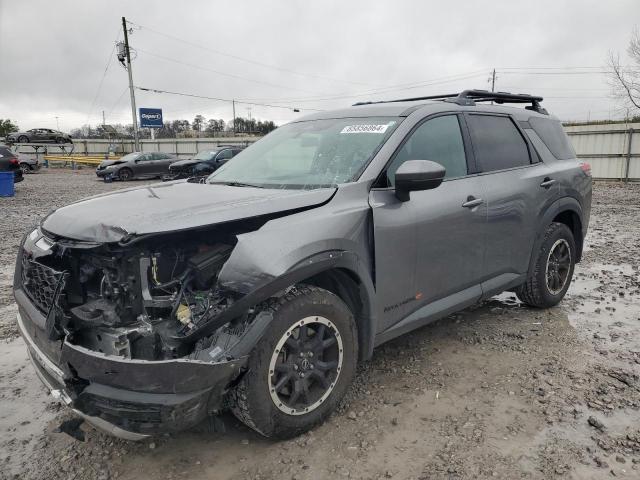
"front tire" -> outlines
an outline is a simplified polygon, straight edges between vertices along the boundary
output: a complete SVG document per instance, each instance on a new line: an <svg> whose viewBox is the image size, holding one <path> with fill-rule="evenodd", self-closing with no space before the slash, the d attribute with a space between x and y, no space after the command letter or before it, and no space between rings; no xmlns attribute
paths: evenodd
<svg viewBox="0 0 640 480"><path fill-rule="evenodd" d="M306 432L323 421L337 406L354 378L358 355L357 330L353 314L341 299L329 291L311 286L298 286L283 296L270 302L264 309L273 315L273 320L268 330L251 353L247 371L231 394L233 413L246 425L267 437L290 438Z"/></svg>
<svg viewBox="0 0 640 480"><path fill-rule="evenodd" d="M31 172L32 168L29 164L22 162L24 163L20 163L20 168L23 174L27 174Z"/></svg>
<svg viewBox="0 0 640 480"><path fill-rule="evenodd" d="M118 171L118 177L120 181L128 181L132 179L133 178L133 174L132 170L126 167L123 168Z"/></svg>
<svg viewBox="0 0 640 480"><path fill-rule="evenodd" d="M18 143L29 143L29 138L27 136L21 135L17 140Z"/></svg>
<svg viewBox="0 0 640 480"><path fill-rule="evenodd" d="M571 231L566 225L554 222L547 227L533 270L526 282L516 290L516 294L520 300L531 306L539 308L547 308L557 305L563 298L570 285L574 270L577 250L576 249L574 237Z"/></svg>

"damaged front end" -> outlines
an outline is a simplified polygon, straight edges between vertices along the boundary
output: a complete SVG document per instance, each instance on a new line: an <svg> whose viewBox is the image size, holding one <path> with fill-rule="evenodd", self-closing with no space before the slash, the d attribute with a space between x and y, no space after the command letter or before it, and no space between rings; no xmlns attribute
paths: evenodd
<svg viewBox="0 0 640 480"><path fill-rule="evenodd" d="M237 235L255 227L249 222L241 222L242 228L227 224L208 229L142 236L111 243L94 243L58 238L37 228L27 236L20 251L14 279L15 296L19 309L19 326L38 374L51 390L91 423L125 438L136 438L160 432L181 430L199 423L205 416L218 413L224 406L225 394L243 372L250 351L270 320L269 315L250 305L251 299L219 285L218 274L234 249Z"/></svg>

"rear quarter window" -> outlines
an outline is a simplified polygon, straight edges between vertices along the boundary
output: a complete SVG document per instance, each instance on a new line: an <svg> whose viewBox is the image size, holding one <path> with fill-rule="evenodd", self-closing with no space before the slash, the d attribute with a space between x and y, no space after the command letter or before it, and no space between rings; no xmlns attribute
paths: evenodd
<svg viewBox="0 0 640 480"><path fill-rule="evenodd" d="M531 117L528 122L556 159L561 160L571 159L576 157L575 151L562 127L561 123L557 120L537 117Z"/></svg>

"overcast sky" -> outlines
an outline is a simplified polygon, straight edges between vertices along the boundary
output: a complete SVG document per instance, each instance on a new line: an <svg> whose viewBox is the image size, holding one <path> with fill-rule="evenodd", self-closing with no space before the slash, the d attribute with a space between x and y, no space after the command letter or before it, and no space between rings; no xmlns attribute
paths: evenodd
<svg viewBox="0 0 640 480"><path fill-rule="evenodd" d="M134 1L0 0L0 118L12 118L21 128L56 127L56 115L61 129L67 131L86 123L101 124L104 109L107 123L132 123L126 72L116 60L114 44L122 38L121 16L130 21L134 82L137 86L211 97L281 105L288 108L251 107L251 116L282 124L304 114L304 109L329 109L348 105L360 100L387 99L461 91L465 88L491 88L488 79L493 68L497 70L496 90L532 93L545 96L544 106L563 119L623 117L621 104L611 99L605 71L608 50L624 52L635 23L640 23L640 0L592 1L418 1L196 1ZM191 119L198 113L208 118L232 119L231 104L227 102L136 91L137 107L162 107L165 119ZM248 116L247 105L236 105L237 116Z"/></svg>

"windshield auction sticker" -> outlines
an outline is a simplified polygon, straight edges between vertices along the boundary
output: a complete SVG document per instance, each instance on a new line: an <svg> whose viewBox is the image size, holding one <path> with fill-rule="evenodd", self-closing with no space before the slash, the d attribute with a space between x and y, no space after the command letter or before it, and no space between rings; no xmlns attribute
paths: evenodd
<svg viewBox="0 0 640 480"><path fill-rule="evenodd" d="M364 133L368 133L381 134L385 132L389 126L389 124L380 125L366 124L360 124L358 125L354 125L346 126L341 130L340 134Z"/></svg>

